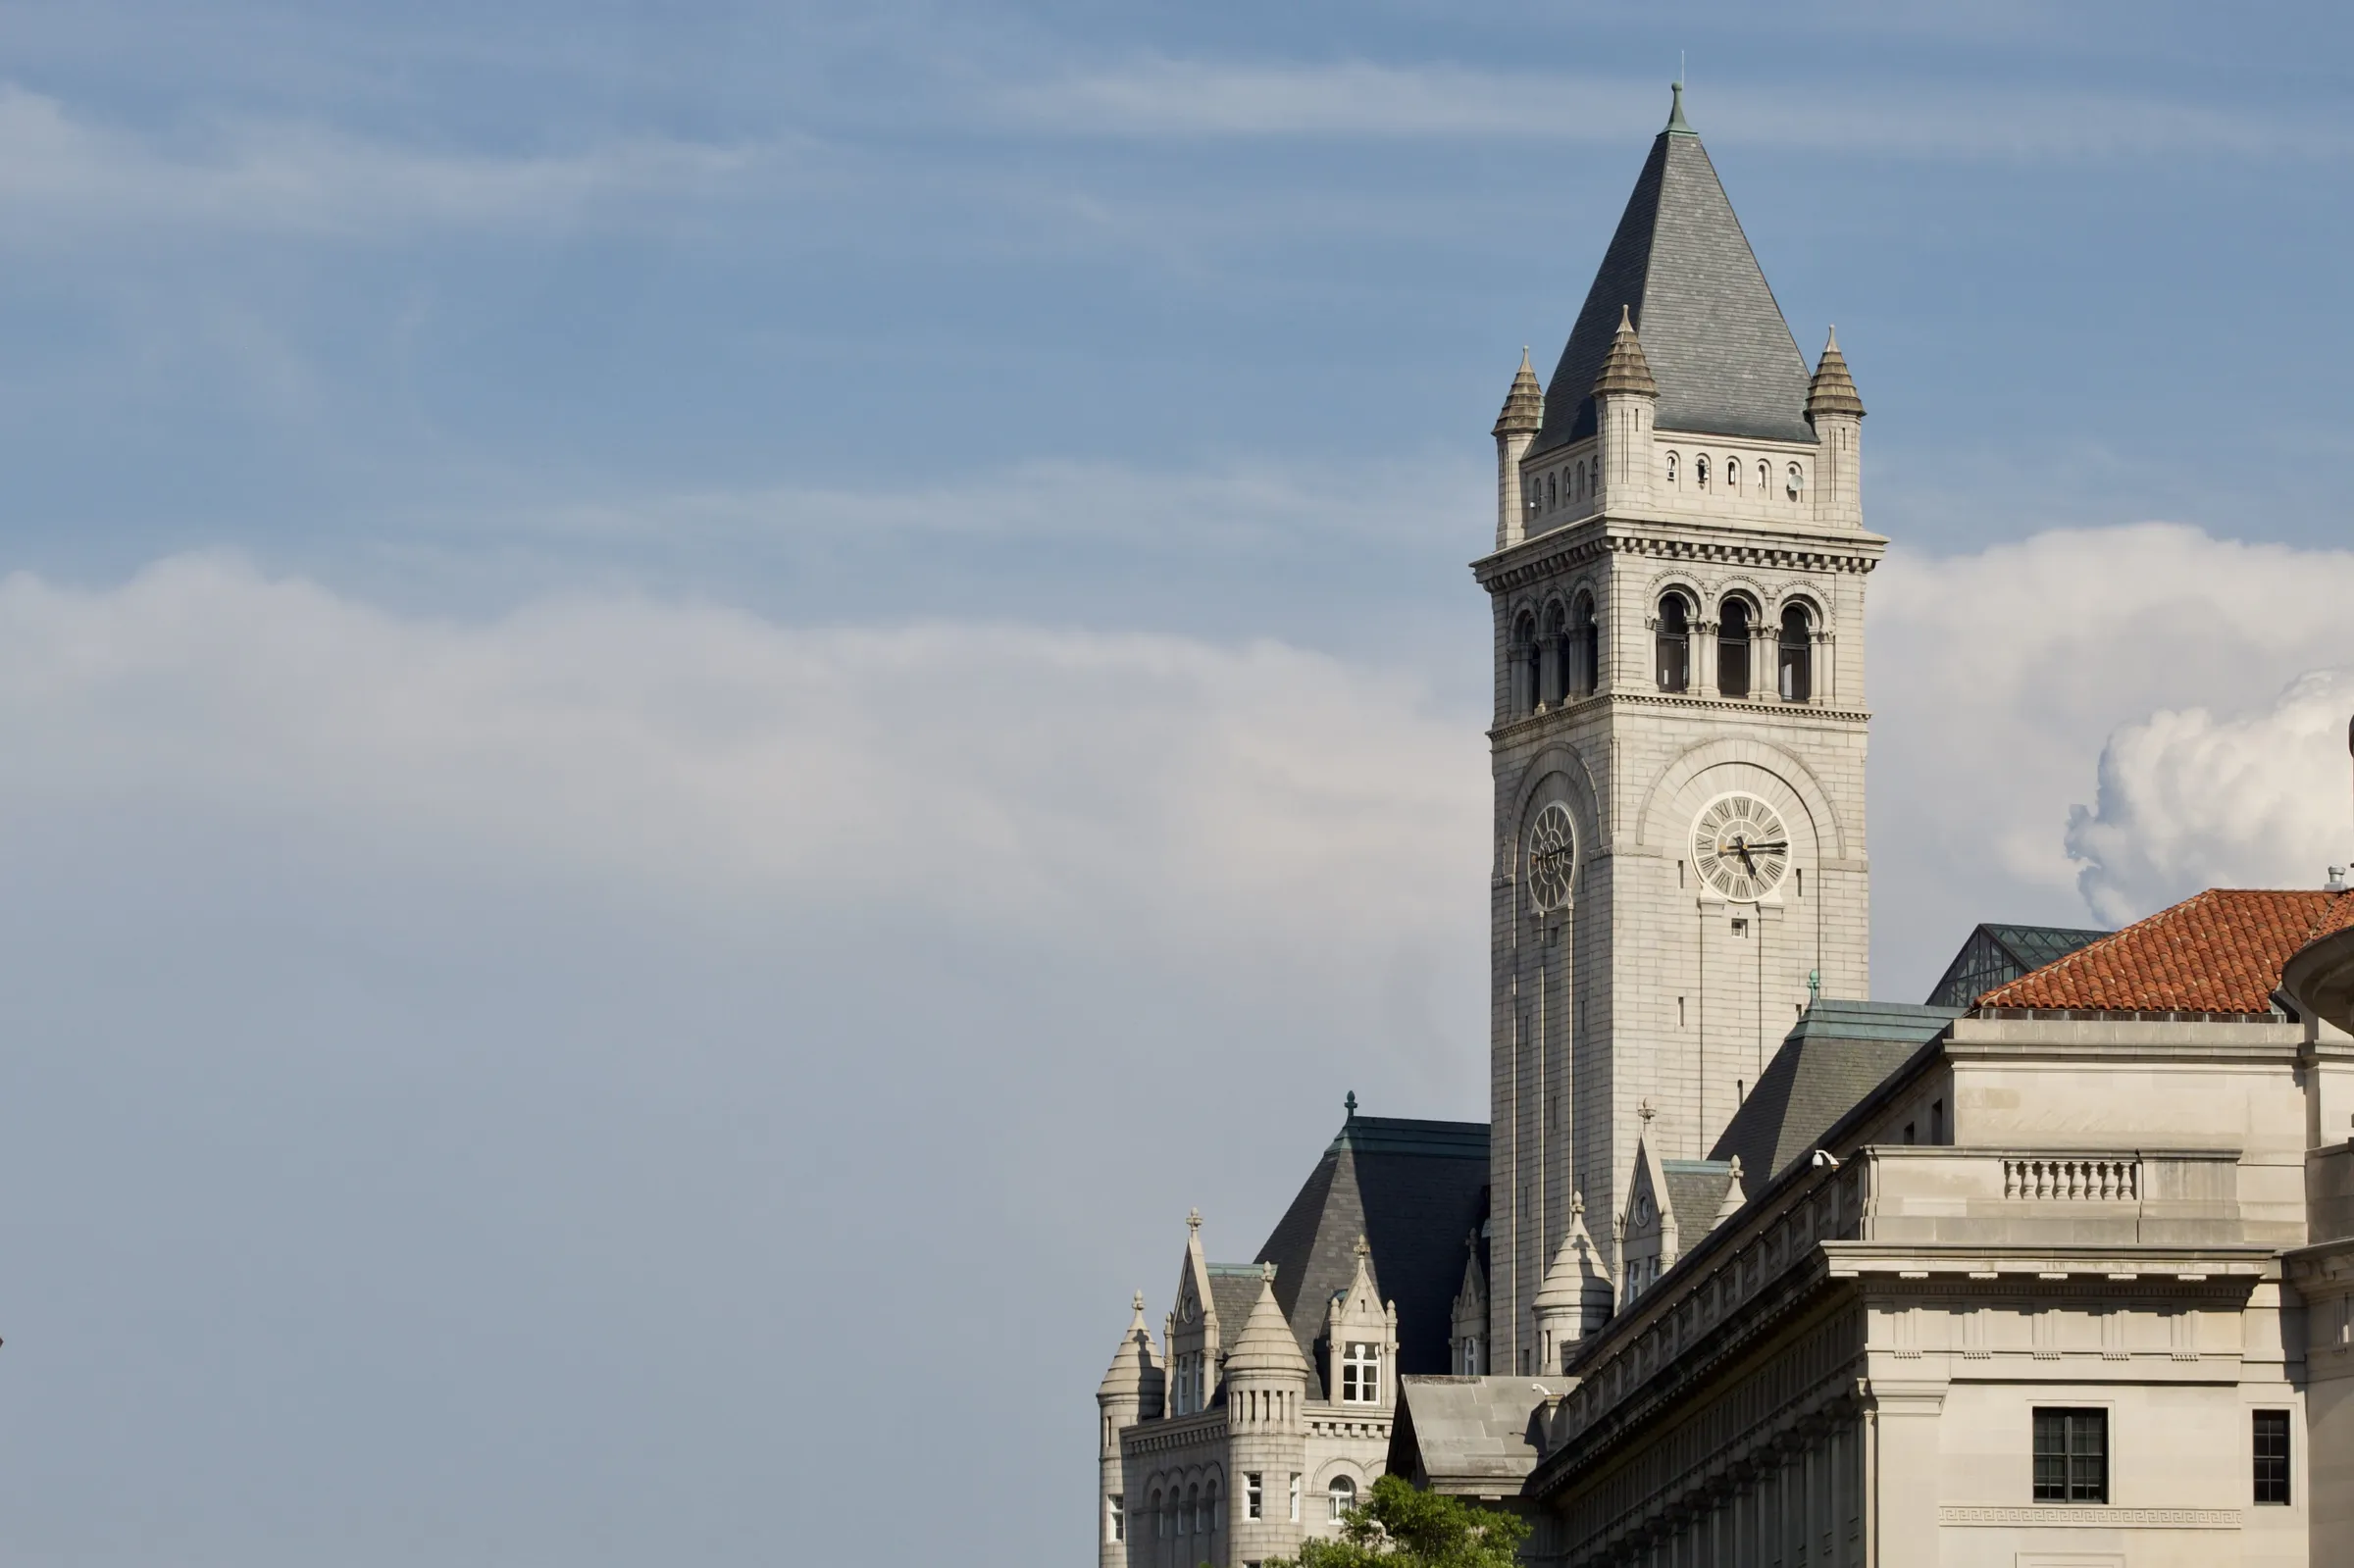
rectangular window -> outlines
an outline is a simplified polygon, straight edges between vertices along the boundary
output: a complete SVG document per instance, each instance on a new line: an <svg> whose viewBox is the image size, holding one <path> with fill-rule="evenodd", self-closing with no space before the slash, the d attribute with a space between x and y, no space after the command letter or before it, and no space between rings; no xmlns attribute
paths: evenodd
<svg viewBox="0 0 2354 1568"><path fill-rule="evenodd" d="M2106 1410L2038 1408L2033 1411L2033 1499L2040 1502L2107 1503L2108 1499L2108 1414Z"/></svg>
<svg viewBox="0 0 2354 1568"><path fill-rule="evenodd" d="M1380 1397L1379 1353L1377 1348L1366 1342L1352 1342L1347 1345L1342 1368L1342 1401L1350 1403L1377 1403Z"/></svg>
<svg viewBox="0 0 2354 1568"><path fill-rule="evenodd" d="M1945 1109L1943 1100L1939 1099L1932 1102L1929 1115L1929 1142L1933 1145L1942 1145L1945 1140Z"/></svg>
<svg viewBox="0 0 2354 1568"><path fill-rule="evenodd" d="M1289 1520L1298 1523L1302 1517L1302 1477L1298 1472L1290 1475L1289 1493Z"/></svg>
<svg viewBox="0 0 2354 1568"><path fill-rule="evenodd" d="M1260 1520L1263 1516L1262 1477L1260 1473L1246 1473L1246 1517L1251 1520Z"/></svg>
<svg viewBox="0 0 2354 1568"><path fill-rule="evenodd" d="M2261 1410L2253 1412L2253 1499L2255 1503L2286 1505L2291 1501L2289 1459L2289 1412L2280 1410Z"/></svg>

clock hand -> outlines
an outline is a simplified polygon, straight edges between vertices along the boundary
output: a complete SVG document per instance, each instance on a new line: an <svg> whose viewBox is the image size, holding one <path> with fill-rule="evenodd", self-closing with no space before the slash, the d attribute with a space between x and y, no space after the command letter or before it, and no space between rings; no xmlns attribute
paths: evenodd
<svg viewBox="0 0 2354 1568"><path fill-rule="evenodd" d="M1745 840L1736 839L1735 847L1745 868L1755 877L1757 869L1754 861L1751 856L1750 847Z"/></svg>
<svg viewBox="0 0 2354 1568"><path fill-rule="evenodd" d="M1787 851L1788 845L1787 840L1756 843L1747 846L1762 852Z"/></svg>

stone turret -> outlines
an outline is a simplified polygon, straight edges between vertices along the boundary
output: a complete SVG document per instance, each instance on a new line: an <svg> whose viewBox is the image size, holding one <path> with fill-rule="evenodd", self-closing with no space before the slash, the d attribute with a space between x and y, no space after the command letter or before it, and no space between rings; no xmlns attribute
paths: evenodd
<svg viewBox="0 0 2354 1568"><path fill-rule="evenodd" d="M1224 1361L1224 1387L1233 1470L1229 1485L1229 1561L1250 1562L1296 1553L1301 1537L1300 1504L1306 1482L1305 1408L1312 1371L1274 1293L1275 1264L1264 1264L1258 1296Z"/></svg>
<svg viewBox="0 0 2354 1568"><path fill-rule="evenodd" d="M1492 432L1497 442L1499 500L1497 549L1519 543L1525 535L1526 510L1523 503L1520 462L1542 424L1544 409L1543 393L1524 346L1523 357Z"/></svg>
<svg viewBox="0 0 2354 1568"><path fill-rule="evenodd" d="M1621 304L1621 319L1591 389L1596 412L1599 484L1595 510L1641 505L1650 496L1653 463L1653 431L1660 391L1626 306Z"/></svg>
<svg viewBox="0 0 2354 1568"><path fill-rule="evenodd" d="M1143 1292L1134 1294L1134 1316L1099 1388L1100 1487L1100 1568L1126 1568L1126 1522L1128 1506L1124 1493L1121 1431L1141 1421L1157 1419L1163 1411L1164 1377L1145 1316Z"/></svg>
<svg viewBox="0 0 2354 1568"><path fill-rule="evenodd" d="M1569 1227L1534 1299L1533 1318L1542 1374L1559 1374L1579 1340L1603 1328L1612 1314L1614 1291L1611 1271L1585 1226L1583 1193L1572 1193Z"/></svg>
<svg viewBox="0 0 2354 1568"><path fill-rule="evenodd" d="M1834 326L1810 382L1805 417L1815 430L1820 446L1817 467L1816 516L1822 522L1862 527L1860 487L1860 426L1866 410L1838 345Z"/></svg>

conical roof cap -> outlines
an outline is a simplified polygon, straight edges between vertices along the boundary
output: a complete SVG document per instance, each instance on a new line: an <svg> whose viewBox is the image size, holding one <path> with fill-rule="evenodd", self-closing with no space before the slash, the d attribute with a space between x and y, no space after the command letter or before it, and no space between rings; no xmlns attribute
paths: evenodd
<svg viewBox="0 0 2354 1568"><path fill-rule="evenodd" d="M1274 1266L1264 1265L1261 1290L1246 1323L1225 1358L1225 1375L1295 1376L1305 1382L1311 1372L1274 1293Z"/></svg>
<svg viewBox="0 0 2354 1568"><path fill-rule="evenodd" d="M1621 304L1621 319L1591 391L1596 398L1612 395L1639 395L1657 399L1659 388L1632 324L1628 307Z"/></svg>
<svg viewBox="0 0 2354 1568"><path fill-rule="evenodd" d="M1572 1194L1571 1223L1531 1305L1537 1311L1581 1309L1589 1297L1606 1294L1611 1290L1608 1271L1585 1226L1582 1194Z"/></svg>
<svg viewBox="0 0 2354 1568"><path fill-rule="evenodd" d="M1806 411L1810 424L1820 414L1844 415L1860 418L1867 413L1837 342L1834 326L1810 382Z"/></svg>
<svg viewBox="0 0 2354 1568"><path fill-rule="evenodd" d="M1543 392L1530 361L1528 349L1524 346L1522 359L1491 434L1500 436L1510 433L1532 433L1541 428L1543 416Z"/></svg>
<svg viewBox="0 0 2354 1568"><path fill-rule="evenodd" d="M1134 1319L1122 1339L1099 1390L1100 1396L1141 1394L1149 1385L1157 1387L1163 1375L1154 1359L1153 1343L1144 1316L1144 1296L1140 1290L1134 1297Z"/></svg>

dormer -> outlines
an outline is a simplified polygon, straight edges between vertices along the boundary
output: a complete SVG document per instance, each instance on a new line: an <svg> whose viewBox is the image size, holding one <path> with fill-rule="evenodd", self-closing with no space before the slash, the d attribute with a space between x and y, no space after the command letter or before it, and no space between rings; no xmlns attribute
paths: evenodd
<svg viewBox="0 0 2354 1568"><path fill-rule="evenodd" d="M1356 1271L1349 1287L1332 1297L1326 1315L1327 1396L1330 1401L1345 1407L1387 1408L1396 1402L1397 1322L1395 1305L1380 1300L1367 1240L1360 1235L1356 1244Z"/></svg>
<svg viewBox="0 0 2354 1568"><path fill-rule="evenodd" d="M1475 1230L1467 1239L1465 1268L1450 1313L1449 1370L1457 1376L1479 1376L1489 1371L1489 1294L1485 1271L1480 1262L1480 1234Z"/></svg>
<svg viewBox="0 0 2354 1568"><path fill-rule="evenodd" d="M1170 1417L1193 1415L1206 1408L1214 1391L1221 1346L1219 1316L1200 1237L1202 1221L1198 1208L1189 1214L1186 1250L1165 1330L1166 1357L1165 1408Z"/></svg>

